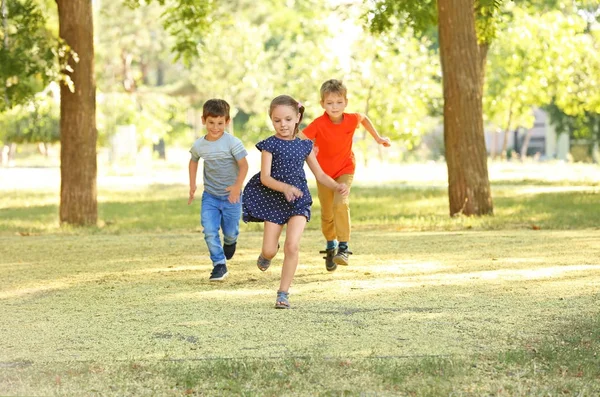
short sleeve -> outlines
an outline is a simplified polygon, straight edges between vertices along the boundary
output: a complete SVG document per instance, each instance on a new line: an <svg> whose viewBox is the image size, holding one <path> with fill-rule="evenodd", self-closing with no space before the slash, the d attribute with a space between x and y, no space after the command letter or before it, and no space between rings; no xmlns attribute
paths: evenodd
<svg viewBox="0 0 600 397"><path fill-rule="evenodd" d="M199 162L200 158L200 156L197 150L196 145L197 144L194 144L189 151L191 155L191 160L195 162Z"/></svg>
<svg viewBox="0 0 600 397"><path fill-rule="evenodd" d="M272 139L266 139L264 140L259 142L255 145L258 150L262 152L263 150L272 153L274 148L274 143Z"/></svg>
<svg viewBox="0 0 600 397"><path fill-rule="evenodd" d="M302 143L305 154L305 158L309 156L313 148L313 141L309 140L302 140L301 143Z"/></svg>
<svg viewBox="0 0 600 397"><path fill-rule="evenodd" d="M363 114L359 113L354 113L353 115L355 116L356 120L356 126L357 128L359 124L361 124L365 117Z"/></svg>
<svg viewBox="0 0 600 397"><path fill-rule="evenodd" d="M242 143L238 138L232 136L233 140L232 138L231 152L236 161L238 161L247 156L247 152Z"/></svg>
<svg viewBox="0 0 600 397"><path fill-rule="evenodd" d="M311 139L315 139L316 134L317 130L315 121L313 121L304 129L302 130L302 134L307 138L313 140Z"/></svg>

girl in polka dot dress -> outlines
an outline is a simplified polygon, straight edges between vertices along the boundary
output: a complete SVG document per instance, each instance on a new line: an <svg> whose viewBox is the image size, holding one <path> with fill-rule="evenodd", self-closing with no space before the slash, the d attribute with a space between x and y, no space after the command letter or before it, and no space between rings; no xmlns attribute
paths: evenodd
<svg viewBox="0 0 600 397"><path fill-rule="evenodd" d="M319 182L343 195L349 194L346 185L338 183L323 172L313 151L313 143L309 140L302 140L297 137L298 127L304 112L304 107L291 96L281 95L272 100L269 110L269 114L275 131L274 135L256 144L257 149L261 151L261 171L250 179L243 192L243 221L248 222L264 222L263 242L262 249L257 261L257 265L261 271L266 271L279 248L278 242L284 225L287 224L286 236L284 246L284 258L279 289L277 293L276 308L289 309L288 291L298 264L299 242L306 223L310 220L312 199L308 188L303 166L305 161Z"/></svg>

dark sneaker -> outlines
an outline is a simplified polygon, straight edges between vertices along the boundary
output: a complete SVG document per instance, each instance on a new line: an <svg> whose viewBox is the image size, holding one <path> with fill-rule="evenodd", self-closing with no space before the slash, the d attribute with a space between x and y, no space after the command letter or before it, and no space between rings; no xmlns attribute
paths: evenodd
<svg viewBox="0 0 600 397"><path fill-rule="evenodd" d="M224 264L219 264L215 266L214 265L209 281L221 281L225 279L228 275L228 271L226 265Z"/></svg>
<svg viewBox="0 0 600 397"><path fill-rule="evenodd" d="M335 248L331 248L333 249L327 249L319 252L322 254L326 254L327 255L322 258L325 259L326 270L330 272L334 271L337 269L337 265L333 260L335 253Z"/></svg>
<svg viewBox="0 0 600 397"><path fill-rule="evenodd" d="M226 244L223 245L223 247L225 258L229 260L230 259L234 256L236 249L236 242L234 242L234 243L230 245Z"/></svg>
<svg viewBox="0 0 600 397"><path fill-rule="evenodd" d="M333 258L333 262L337 265L344 266L348 266L349 256L353 253L346 248L344 249L340 248L337 253Z"/></svg>

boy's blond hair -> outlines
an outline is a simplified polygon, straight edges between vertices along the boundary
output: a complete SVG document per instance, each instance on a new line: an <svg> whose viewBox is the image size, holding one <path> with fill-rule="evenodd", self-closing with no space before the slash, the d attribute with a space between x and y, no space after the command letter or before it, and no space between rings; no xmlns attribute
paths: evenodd
<svg viewBox="0 0 600 397"><path fill-rule="evenodd" d="M345 99L347 98L347 89L341 80L332 79L325 81L322 85L320 89L321 100L324 101L326 94L337 94L341 96Z"/></svg>

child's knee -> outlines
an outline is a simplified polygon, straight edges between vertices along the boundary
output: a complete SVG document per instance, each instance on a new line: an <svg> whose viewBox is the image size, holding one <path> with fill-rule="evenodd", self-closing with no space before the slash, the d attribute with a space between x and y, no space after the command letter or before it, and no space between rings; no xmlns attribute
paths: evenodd
<svg viewBox="0 0 600 397"><path fill-rule="evenodd" d="M266 259L272 259L276 255L278 251L278 247L277 246L273 247L265 247L263 246L262 252L262 256Z"/></svg>
<svg viewBox="0 0 600 397"><path fill-rule="evenodd" d="M293 242L287 241L284 245L284 251L285 255L297 255L299 252L299 243L297 242Z"/></svg>

